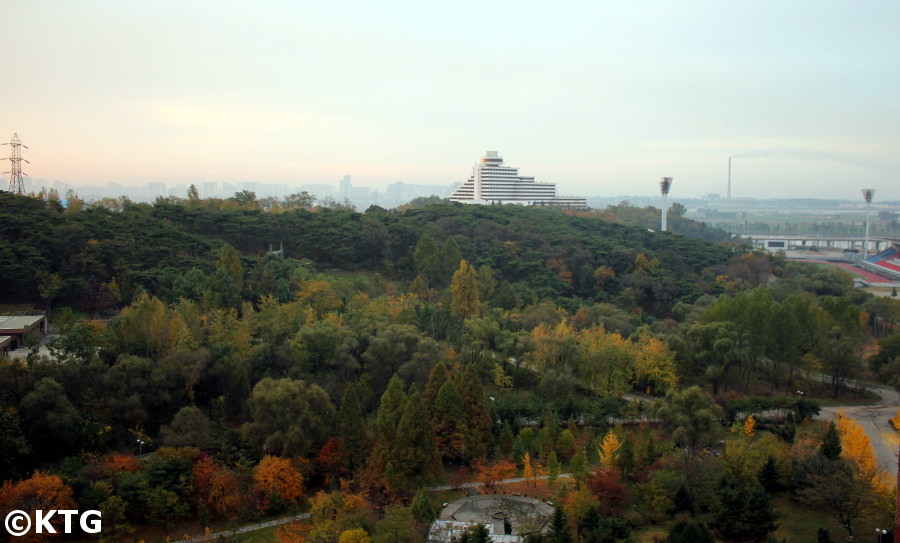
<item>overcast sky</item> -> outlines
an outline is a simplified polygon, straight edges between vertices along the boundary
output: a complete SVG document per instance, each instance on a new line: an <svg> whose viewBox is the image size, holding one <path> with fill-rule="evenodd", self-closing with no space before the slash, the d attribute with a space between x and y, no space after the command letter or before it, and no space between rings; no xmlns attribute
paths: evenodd
<svg viewBox="0 0 900 543"><path fill-rule="evenodd" d="M84 1L0 0L3 83L0 92L0 140L8 141L16 131L25 145L31 178L57 178L73 184L222 182L335 183L347 173L356 185L381 186L394 182L447 184L467 178L472 164L487 150L495 150L523 174L559 184L561 195L657 195L660 176L673 176L672 197L726 193L728 157L734 155L733 196L835 197L861 200L860 188L876 188L876 200L900 199L900 4L897 0L611 1L359 1Z"/></svg>

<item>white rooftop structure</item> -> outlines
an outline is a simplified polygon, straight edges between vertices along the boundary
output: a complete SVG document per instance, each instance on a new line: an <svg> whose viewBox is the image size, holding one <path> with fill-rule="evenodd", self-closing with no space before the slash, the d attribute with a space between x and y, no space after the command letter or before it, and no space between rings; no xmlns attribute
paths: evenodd
<svg viewBox="0 0 900 543"><path fill-rule="evenodd" d="M474 204L503 204L540 205L577 208L587 208L586 197L558 197L555 183L537 183L533 177L520 176L517 168L505 166L497 151L489 151L473 167L473 172L469 179L450 196L451 201Z"/></svg>

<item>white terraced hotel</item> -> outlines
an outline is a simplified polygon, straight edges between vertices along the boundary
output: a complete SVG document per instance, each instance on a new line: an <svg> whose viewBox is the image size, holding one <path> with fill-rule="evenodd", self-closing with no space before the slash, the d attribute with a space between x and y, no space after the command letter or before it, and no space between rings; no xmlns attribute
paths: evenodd
<svg viewBox="0 0 900 543"><path fill-rule="evenodd" d="M556 192L556 184L535 182L534 177L519 176L517 168L502 165L503 160L496 151L487 151L485 156L473 168L473 175L449 197L451 201L474 204L504 204L511 203L525 205L538 205L577 208L587 208L586 199L582 197L557 197Z"/></svg>

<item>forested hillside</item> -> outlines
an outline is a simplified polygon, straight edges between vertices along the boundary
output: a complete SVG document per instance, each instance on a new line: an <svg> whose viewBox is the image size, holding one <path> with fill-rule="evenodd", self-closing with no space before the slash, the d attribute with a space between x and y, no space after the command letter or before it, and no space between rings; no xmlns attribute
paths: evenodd
<svg viewBox="0 0 900 543"><path fill-rule="evenodd" d="M639 532L713 530L723 541L763 541L775 528L774 499L808 511L822 527L890 517L890 486L870 463L852 419L832 428L809 419L820 410L812 398L859 399L859 378L898 379L897 300L876 299L854 288L847 274L789 263L729 245L622 224L612 211L591 214L509 206L435 205L359 213L341 206L312 207L308 197L264 204L240 194L229 200L169 199L150 205L118 200L88 205L1 194L0 199L2 302L31 303L51 312L55 335L20 359L0 361L0 480L0 512L19 508L40 493L47 509L100 509L108 540L129 541L250 522L270 515L309 510L311 519L279 529L273 540L337 543L347 531L379 542L420 541L444 495L425 491L431 484L482 481L489 492L505 476L522 475L529 481L525 491L560 504L553 525L571 530L569 541L635 541ZM850 513L822 501L823 494L859 498Z"/></svg>
<svg viewBox="0 0 900 543"><path fill-rule="evenodd" d="M631 302L662 317L671 301L691 300L715 288L711 267L725 265L731 250L695 239L610 222L614 215L600 214L603 219L575 216L558 210L502 206L437 205L399 212L373 208L362 214L343 207L268 211L231 200L161 200L152 205L129 202L64 209L57 202L2 194L0 200L3 233L0 249L6 279L0 287L2 299L38 300L76 305L92 294L83 290L115 280L123 300L129 301L138 287L174 302L180 293L173 293L177 279L193 269L207 277L214 274L216 257L224 242L235 248L249 274L284 276L284 271L263 273L267 249L283 247L289 260L309 260L313 269L360 271L382 274L386 278L410 282L423 265L414 256L424 235L440 244L446 254L427 257L444 260L452 272L462 257L477 267L490 266L499 285L497 302L506 309L541 299L585 299L631 297ZM260 295L275 293L271 285L252 283L242 297L255 302Z"/></svg>

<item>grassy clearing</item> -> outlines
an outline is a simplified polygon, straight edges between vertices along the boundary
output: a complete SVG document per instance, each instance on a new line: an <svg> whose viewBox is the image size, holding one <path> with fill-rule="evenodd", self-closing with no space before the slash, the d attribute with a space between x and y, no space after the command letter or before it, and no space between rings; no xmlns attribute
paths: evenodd
<svg viewBox="0 0 900 543"><path fill-rule="evenodd" d="M276 533L277 527L272 526L251 532L240 534L229 539L229 543L269 543L277 541Z"/></svg>
<svg viewBox="0 0 900 543"><path fill-rule="evenodd" d="M823 527L829 530L833 539L838 540L845 531L841 529L837 522L827 518L823 514L814 512L796 503L787 495L776 495L773 499L779 517L778 522L779 526L775 533L778 542L786 538L788 542L816 541L818 528Z"/></svg>

